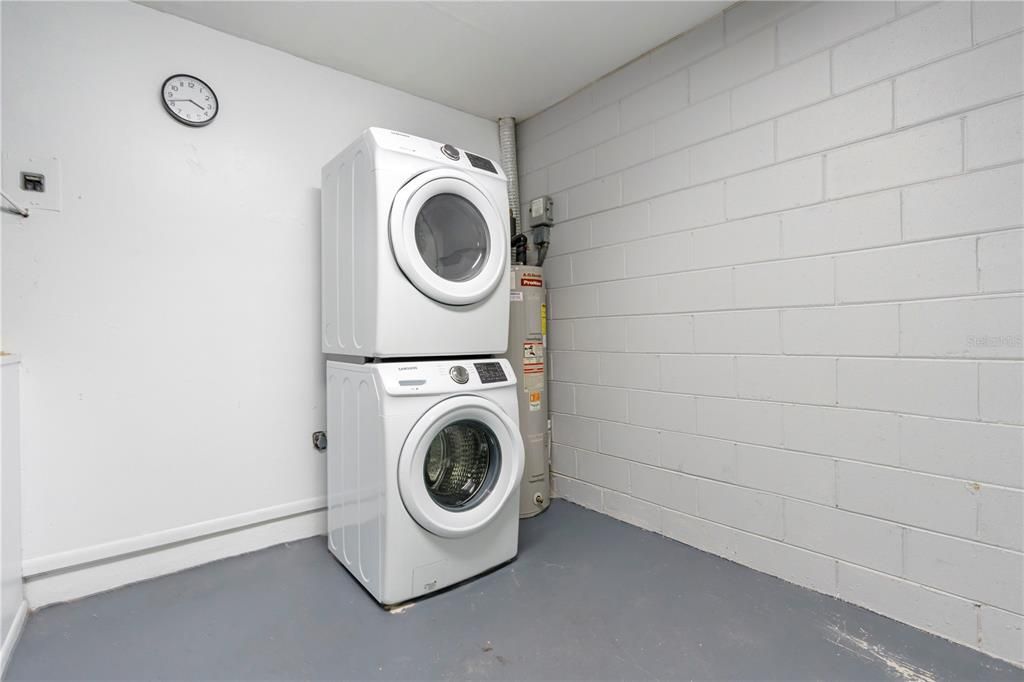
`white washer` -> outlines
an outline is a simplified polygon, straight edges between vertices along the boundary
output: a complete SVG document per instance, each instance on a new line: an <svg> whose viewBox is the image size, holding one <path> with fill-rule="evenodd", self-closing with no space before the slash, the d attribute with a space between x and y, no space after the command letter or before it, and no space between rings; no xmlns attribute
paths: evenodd
<svg viewBox="0 0 1024 682"><path fill-rule="evenodd" d="M412 357L502 354L507 346L509 303L509 216L505 175L494 161L448 145L390 130L370 128L322 169L322 352L357 357Z"/></svg>
<svg viewBox="0 0 1024 682"><path fill-rule="evenodd" d="M519 433L515 378L507 359L359 363L327 362L328 482L328 544L331 551L382 605L398 604L480 574L516 557L518 542L518 490L524 462L523 443Z"/></svg>

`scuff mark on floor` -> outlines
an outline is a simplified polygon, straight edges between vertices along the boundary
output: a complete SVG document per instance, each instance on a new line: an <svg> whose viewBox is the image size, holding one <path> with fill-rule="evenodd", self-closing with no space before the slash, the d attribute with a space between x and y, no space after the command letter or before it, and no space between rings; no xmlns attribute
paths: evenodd
<svg viewBox="0 0 1024 682"><path fill-rule="evenodd" d="M920 667L900 656L889 651L882 644L874 644L866 639L870 634L859 627L860 636L849 633L840 625L833 623L828 623L828 629L832 636L830 637L835 645L848 651L866 660L883 663L891 677L909 682L936 682L936 679L931 672Z"/></svg>

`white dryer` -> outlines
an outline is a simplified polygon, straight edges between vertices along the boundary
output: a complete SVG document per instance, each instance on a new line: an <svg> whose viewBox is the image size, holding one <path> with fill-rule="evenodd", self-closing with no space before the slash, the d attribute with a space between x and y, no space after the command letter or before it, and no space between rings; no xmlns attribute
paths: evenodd
<svg viewBox="0 0 1024 682"><path fill-rule="evenodd" d="M359 364L327 362L328 484L328 543L330 551L382 605L398 604L478 575L514 558L517 554L519 513L518 490L524 463L524 450L517 423L518 408L514 374L507 360L439 360Z"/></svg>
<svg viewBox="0 0 1024 682"><path fill-rule="evenodd" d="M494 161L448 145L390 130L370 128L322 169L322 351L328 354L379 358L482 355L503 353L507 345L509 302L509 215L505 175Z"/></svg>

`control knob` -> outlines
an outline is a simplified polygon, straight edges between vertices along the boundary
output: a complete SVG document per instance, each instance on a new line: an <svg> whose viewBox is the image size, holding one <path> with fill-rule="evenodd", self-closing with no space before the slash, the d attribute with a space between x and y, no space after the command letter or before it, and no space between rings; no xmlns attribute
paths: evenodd
<svg viewBox="0 0 1024 682"><path fill-rule="evenodd" d="M447 157L452 160L458 160L460 157L460 151L450 144L446 144L441 147L442 153Z"/></svg>

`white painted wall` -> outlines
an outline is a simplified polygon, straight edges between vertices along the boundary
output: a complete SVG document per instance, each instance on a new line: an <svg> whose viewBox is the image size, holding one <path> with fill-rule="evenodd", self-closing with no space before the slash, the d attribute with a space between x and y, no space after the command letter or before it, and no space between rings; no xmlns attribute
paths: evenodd
<svg viewBox="0 0 1024 682"><path fill-rule="evenodd" d="M496 124L130 3L3 3L3 153L54 154L63 164L64 211L3 218L3 343L23 358L24 553L28 572L34 574L322 507L325 483L323 455L311 448L310 433L324 427L324 366L319 347L319 177L321 166L369 124L394 128L497 156ZM206 79L220 97L221 111L212 126L189 129L169 119L158 99L163 78L181 71ZM53 576L60 589L36 595L35 604L174 569L181 561L134 558L131 569L102 575L89 568L87 585L73 575ZM234 551L215 538L189 550L188 564ZM316 532L316 522L252 541L280 541L290 534Z"/></svg>
<svg viewBox="0 0 1024 682"><path fill-rule="evenodd" d="M545 274L550 291L554 481L561 496L738 562L858 604L1017 663L1024 662L1024 532L1022 374L1022 22L1022 3L742 3L518 126L523 201L551 192L558 217Z"/></svg>

